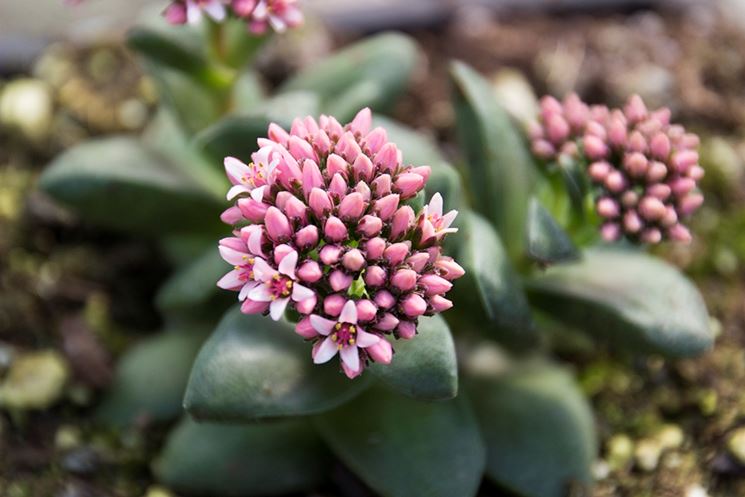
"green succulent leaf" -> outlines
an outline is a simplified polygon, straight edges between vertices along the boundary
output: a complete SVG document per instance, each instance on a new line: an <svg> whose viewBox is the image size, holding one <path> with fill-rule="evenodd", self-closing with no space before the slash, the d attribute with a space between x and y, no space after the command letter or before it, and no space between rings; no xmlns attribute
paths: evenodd
<svg viewBox="0 0 745 497"><path fill-rule="evenodd" d="M412 39L404 35L395 33L384 33L354 44L300 72L282 87L282 91L306 90L318 94L322 101L322 111L331 113L342 122L351 119L361 108L369 107L377 111L387 111L405 89L414 70L418 56L418 48Z"/></svg>
<svg viewBox="0 0 745 497"><path fill-rule="evenodd" d="M373 127L383 127L386 131L389 141L395 143L402 152L404 163L417 166L438 164L446 162L436 143L431 137L405 125L391 118L376 113L373 119Z"/></svg>
<svg viewBox="0 0 745 497"><path fill-rule="evenodd" d="M201 132L195 138L195 146L206 153L212 160L221 163L226 156L233 156L249 160L251 154L258 150L257 138L266 137L269 124L274 122L289 129L294 118L317 114L319 102L317 96L307 92L294 92L280 95L267 101L246 115L236 115L225 118Z"/></svg>
<svg viewBox="0 0 745 497"><path fill-rule="evenodd" d="M203 305L211 301L216 296L223 294L231 300L235 300L236 293L228 292L217 287L216 282L226 273L232 269L221 257L216 245L172 275L159 290L156 296L156 303L161 310L188 309Z"/></svg>
<svg viewBox="0 0 745 497"><path fill-rule="evenodd" d="M554 317L587 333L607 340L619 347L637 351L658 353L673 357L687 357L697 355L711 348L714 339L705 303L695 286L674 267L652 256L630 250L596 248L585 251L580 262L551 268L544 274L531 279L528 284L529 297L534 304Z"/></svg>
<svg viewBox="0 0 745 497"><path fill-rule="evenodd" d="M597 453L594 425L591 408L570 375L555 366L532 364L502 377L492 378L480 378L471 384L474 407L487 448L486 474L498 484L523 497L564 497L572 484L588 486L592 483L591 468Z"/></svg>
<svg viewBox="0 0 745 497"><path fill-rule="evenodd" d="M499 236L486 219L473 212L466 211L463 215L462 224L465 228L457 235L462 240L458 259L466 271L466 276L456 284L458 295L464 297L458 301L466 301L467 295L472 300L476 297L481 303L487 319L500 331L507 332L510 338L520 342L533 340L535 333L531 317L531 311L520 281L506 253Z"/></svg>
<svg viewBox="0 0 745 497"><path fill-rule="evenodd" d="M386 384L396 391L407 396L423 400L444 400L454 398L458 391L458 380L457 361L453 339L446 321L441 316L425 317L419 319L418 335L411 340L399 340L393 343L396 353L390 365L372 364L369 370Z"/></svg>
<svg viewBox="0 0 745 497"><path fill-rule="evenodd" d="M533 198L530 203L528 216L527 239L527 251L530 258L543 265L547 265L576 260L580 257L580 253L568 235L553 217L541 204L537 199Z"/></svg>
<svg viewBox="0 0 745 497"><path fill-rule="evenodd" d="M187 410L197 419L246 421L258 419L313 414L332 409L354 397L368 386L368 375L351 381L341 373L337 364L314 365L311 356L311 347L295 334L292 325L285 322L274 322L267 317L242 315L237 307L227 313L197 357L189 382L184 403Z"/></svg>
<svg viewBox="0 0 745 497"><path fill-rule="evenodd" d="M494 224L511 258L516 261L522 256L529 200L535 175L534 168L529 152L519 132L514 126L505 110L500 106L490 83L467 65L456 61L450 69L454 88L453 97L456 114L459 140L465 155L468 179L475 202L475 208Z"/></svg>
<svg viewBox="0 0 745 497"><path fill-rule="evenodd" d="M263 102L268 99L261 80L258 74L254 71L249 70L241 74L236 81L233 91L233 112L238 115L250 113L260 107Z"/></svg>
<svg viewBox="0 0 745 497"><path fill-rule="evenodd" d="M463 396L447 402L430 403L404 398L383 390L370 390L355 400L331 412L316 416L315 420L323 438L339 458L366 483L383 497L409 497L417 495L432 497L466 497L475 496L481 480L485 462L485 452L475 418L468 403Z"/></svg>
<svg viewBox="0 0 745 497"><path fill-rule="evenodd" d="M200 424L185 418L169 435L164 448L154 465L154 471L159 481L180 493L191 495L207 495L218 497L280 495L311 490L321 483L330 463L330 456L307 419L287 420L246 425Z"/></svg>
<svg viewBox="0 0 745 497"><path fill-rule="evenodd" d="M223 202L175 166L165 157L151 150L134 138L116 137L87 142L70 149L56 158L43 174L40 180L40 187L56 199L74 209L81 218L94 224L120 230L151 235L194 231L199 229L217 231Z"/></svg>
<svg viewBox="0 0 745 497"><path fill-rule="evenodd" d="M177 417L183 412L182 403L183 396L194 359L208 334L205 329L196 328L192 329L173 329L143 340L129 349L119 361L114 381L96 412L96 418L107 425L119 428L128 426L141 421L167 421Z"/></svg>

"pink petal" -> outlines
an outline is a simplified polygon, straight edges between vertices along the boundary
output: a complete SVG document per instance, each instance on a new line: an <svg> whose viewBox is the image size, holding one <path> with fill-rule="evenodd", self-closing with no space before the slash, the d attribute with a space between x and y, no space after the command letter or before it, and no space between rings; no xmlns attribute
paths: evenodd
<svg viewBox="0 0 745 497"><path fill-rule="evenodd" d="M243 287L241 289L238 297L239 301L244 301L248 296L251 290L252 290L257 286L260 284L254 281L250 281L246 283L245 283Z"/></svg>
<svg viewBox="0 0 745 497"><path fill-rule="evenodd" d="M310 321L311 325L316 331L322 335L327 336L331 333L333 329L337 322L329 320L315 314L310 316Z"/></svg>
<svg viewBox="0 0 745 497"><path fill-rule="evenodd" d="M358 319L356 306L353 300L348 300L342 309L339 319L339 322L342 323L357 324Z"/></svg>
<svg viewBox="0 0 745 497"><path fill-rule="evenodd" d="M445 229L450 227L450 226L457 216L458 212L457 210L452 210L445 214L442 218L442 220L441 229Z"/></svg>
<svg viewBox="0 0 745 497"><path fill-rule="evenodd" d="M246 264L250 258L248 254L244 252L240 252L229 247L223 246L219 246L219 251L221 256L225 261L234 266L238 266Z"/></svg>
<svg viewBox="0 0 745 497"><path fill-rule="evenodd" d="M262 202L263 200L264 194L266 187L265 185L253 189L250 193L252 198L256 201L258 202Z"/></svg>
<svg viewBox="0 0 745 497"><path fill-rule="evenodd" d="M290 300L289 298L284 298L275 300L270 304L270 315L273 320L277 321L281 319L285 311Z"/></svg>
<svg viewBox="0 0 745 497"><path fill-rule="evenodd" d="M315 364L321 364L327 362L335 356L338 350L336 343L330 338L326 338L319 347L315 351L314 355L313 360Z"/></svg>
<svg viewBox="0 0 745 497"><path fill-rule="evenodd" d="M379 342L382 339L378 336L367 332L358 328L356 340L356 345L362 348L365 348L373 345Z"/></svg>
<svg viewBox="0 0 745 497"><path fill-rule="evenodd" d="M277 272L262 259L258 258L255 260L253 269L256 280L265 282L270 281Z"/></svg>
<svg viewBox="0 0 745 497"><path fill-rule="evenodd" d="M235 290L241 287L244 283L240 278L240 271L236 270L233 270L226 274L217 282L217 287L228 290Z"/></svg>
<svg viewBox="0 0 745 497"><path fill-rule="evenodd" d="M356 345L348 345L350 346L343 347L340 352L341 359L351 371L356 372L360 369L359 353Z"/></svg>
<svg viewBox="0 0 745 497"><path fill-rule="evenodd" d="M292 299L297 302L300 302L310 298L314 297L315 293L311 290L299 284L295 283L293 287Z"/></svg>
<svg viewBox="0 0 745 497"><path fill-rule="evenodd" d="M248 299L259 302L272 302L273 296L266 285L261 284L252 289L248 294Z"/></svg>
<svg viewBox="0 0 745 497"><path fill-rule="evenodd" d="M431 199L427 210L430 215L442 216L443 202L442 197L439 192L435 193Z"/></svg>
<svg viewBox="0 0 745 497"><path fill-rule="evenodd" d="M298 257L298 253L294 250L288 253L280 262L278 268L279 273L284 274L288 276L293 279L296 279L295 271L297 263Z"/></svg>
<svg viewBox="0 0 745 497"><path fill-rule="evenodd" d="M248 188L242 185L235 185L230 188L225 198L230 201L239 195L243 193L249 193L250 191Z"/></svg>

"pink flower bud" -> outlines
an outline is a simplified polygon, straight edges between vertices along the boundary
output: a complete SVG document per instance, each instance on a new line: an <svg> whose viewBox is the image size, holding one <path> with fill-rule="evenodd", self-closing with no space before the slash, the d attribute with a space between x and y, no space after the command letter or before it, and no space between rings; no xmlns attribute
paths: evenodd
<svg viewBox="0 0 745 497"><path fill-rule="evenodd" d="M597 212L601 217L609 219L617 217L620 213L620 208L616 200L608 197L605 197L598 200L596 208Z"/></svg>
<svg viewBox="0 0 745 497"><path fill-rule="evenodd" d="M631 123L635 123L644 120L647 116L647 109L643 101L639 95L633 95L628 101L624 108L624 112L627 118Z"/></svg>
<svg viewBox="0 0 745 497"><path fill-rule="evenodd" d="M465 274L465 270L451 258L447 257L442 257L437 259L435 263L436 268L440 271L442 276L446 279L452 281L461 277Z"/></svg>
<svg viewBox="0 0 745 497"><path fill-rule="evenodd" d="M375 362L383 364L389 364L392 362L393 354L393 349L391 343L385 339L381 339L375 344L365 349L369 355Z"/></svg>
<svg viewBox="0 0 745 497"><path fill-rule="evenodd" d="M659 243L662 239L662 235L659 229L655 228L648 228L643 231L640 238L643 243L655 244Z"/></svg>
<svg viewBox="0 0 745 497"><path fill-rule="evenodd" d="M452 286L453 286L451 282L435 274L428 274L421 277L418 282L425 290L427 296L438 295L444 294L451 290Z"/></svg>
<svg viewBox="0 0 745 497"><path fill-rule="evenodd" d="M419 166L417 167L413 167L408 171L411 173L420 175L423 179L423 184L427 183L431 175L432 170L430 166Z"/></svg>
<svg viewBox="0 0 745 497"><path fill-rule="evenodd" d="M253 198L242 198L238 200L237 205L243 217L252 222L253 223L259 223L265 218L268 207L265 203L255 201Z"/></svg>
<svg viewBox="0 0 745 497"><path fill-rule="evenodd" d="M366 181L370 181L372 177L375 168L373 165L371 160L365 154L360 154L354 162L352 166L352 169L357 180Z"/></svg>
<svg viewBox="0 0 745 497"><path fill-rule="evenodd" d="M307 206L300 200L297 197L291 196L287 201L284 207L284 211L287 216L291 219L295 219L299 220L304 223L306 220L306 216Z"/></svg>
<svg viewBox="0 0 745 497"><path fill-rule="evenodd" d="M547 160L553 158L556 153L556 149L551 143L546 140L541 140L533 141L532 147L532 151L535 156L542 159Z"/></svg>
<svg viewBox="0 0 745 497"><path fill-rule="evenodd" d="M348 231L344 223L338 218L334 216L330 216L327 220L324 229L324 235L326 239L332 242L340 242L346 240L348 236Z"/></svg>
<svg viewBox="0 0 745 497"><path fill-rule="evenodd" d="M622 173L616 170L612 170L608 175L605 180L605 185L611 192L618 193L627 187L627 182Z"/></svg>
<svg viewBox="0 0 745 497"><path fill-rule="evenodd" d="M666 212L664 216L660 222L664 227L670 227L674 225L678 222L678 214L673 206L666 206Z"/></svg>
<svg viewBox="0 0 745 497"><path fill-rule="evenodd" d="M424 178L418 174L412 173L406 173L399 175L395 182L395 187L400 194L402 199L406 199L414 196L424 187Z"/></svg>
<svg viewBox="0 0 745 497"><path fill-rule="evenodd" d="M591 121L587 123L586 134L596 137L605 142L607 135L606 129L603 125L596 121Z"/></svg>
<svg viewBox="0 0 745 497"><path fill-rule="evenodd" d="M654 157L663 161L667 159L671 151L671 144L669 139L667 135L663 132L659 132L653 136L650 145L650 152Z"/></svg>
<svg viewBox="0 0 745 497"><path fill-rule="evenodd" d="M395 212L398 207L399 203L399 194L390 194L375 201L374 206L374 210L383 221L387 221Z"/></svg>
<svg viewBox="0 0 745 497"><path fill-rule="evenodd" d="M338 246L334 245L325 245L321 250L319 254L320 258L324 265L330 266L335 264L339 261L342 252L342 248Z"/></svg>
<svg viewBox="0 0 745 497"><path fill-rule="evenodd" d="M393 331L400 324L400 320L390 313L385 313L378 321L375 325L375 328L379 330L384 332Z"/></svg>
<svg viewBox="0 0 745 497"><path fill-rule="evenodd" d="M649 196L654 197L662 201L667 200L670 196L672 192L670 187L666 184L658 183L651 186L647 188L646 193Z"/></svg>
<svg viewBox="0 0 745 497"><path fill-rule="evenodd" d="M656 221L662 218L666 213L666 207L660 200L654 197L643 197L639 204L639 212L643 218L649 221Z"/></svg>
<svg viewBox="0 0 745 497"><path fill-rule="evenodd" d="M291 136L288 145L289 152L296 161L300 162L304 159L309 159L313 161L317 160L316 154L310 144L305 140L297 136Z"/></svg>
<svg viewBox="0 0 745 497"><path fill-rule="evenodd" d="M330 193L333 198L340 199L344 197L347 193L348 189L348 185L340 173L336 173L332 178L329 184L328 192Z"/></svg>
<svg viewBox="0 0 745 497"><path fill-rule="evenodd" d="M391 228L390 238L394 240L399 238L405 235L413 225L415 218L414 210L409 206L403 206L394 213Z"/></svg>
<svg viewBox="0 0 745 497"><path fill-rule="evenodd" d="M385 249L384 254L385 259L389 262L391 266L396 266L400 264L407 257L409 253L409 247L406 243L400 242L402 243L396 243L391 245Z"/></svg>
<svg viewBox="0 0 745 497"><path fill-rule="evenodd" d="M353 163L362 152L361 149L352 133L347 132L342 135L335 149L348 163Z"/></svg>
<svg viewBox="0 0 745 497"><path fill-rule="evenodd" d="M339 270L335 270L330 274L329 279L329 283L331 287L335 292L339 292L348 289L351 285L353 280L352 276L347 274L343 271Z"/></svg>
<svg viewBox="0 0 745 497"><path fill-rule="evenodd" d="M617 117L613 117L610 121L608 125L608 139L611 145L615 147L622 147L626 143L627 135L627 127L623 120Z"/></svg>
<svg viewBox="0 0 745 497"><path fill-rule="evenodd" d="M365 258L360 250L356 249L351 249L345 254L342 259L342 263L346 269L352 272L356 272L363 268L365 264Z"/></svg>
<svg viewBox="0 0 745 497"><path fill-rule="evenodd" d="M331 149L331 141L327 133L323 130L318 130L315 135L313 139L313 144L317 151L322 154L327 154Z"/></svg>
<svg viewBox="0 0 745 497"><path fill-rule="evenodd" d="M634 131L629 135L628 140L627 147L629 151L636 152L645 153L647 149L647 142L643 135L638 131Z"/></svg>
<svg viewBox="0 0 745 497"><path fill-rule="evenodd" d="M326 216L332 209L332 204L327 193L319 188L313 188L310 193L309 198L309 204L315 215L320 218Z"/></svg>
<svg viewBox="0 0 745 497"><path fill-rule="evenodd" d="M428 253L424 252L417 252L411 256L406 259L406 263L411 267L411 269L418 273L422 273L430 258Z"/></svg>
<svg viewBox="0 0 745 497"><path fill-rule="evenodd" d="M671 239L681 242L685 243L689 243L692 239L690 232L686 227L681 224L676 224L667 231Z"/></svg>
<svg viewBox="0 0 745 497"><path fill-rule="evenodd" d="M647 172L647 180L651 182L658 182L662 180L667 176L668 172L667 166L663 163L658 161L653 161L649 163L649 168Z"/></svg>
<svg viewBox="0 0 745 497"><path fill-rule="evenodd" d="M373 162L377 168L384 172L394 171L398 166L399 162L398 161L399 152L395 144L389 142L383 146L379 152L375 156Z"/></svg>
<svg viewBox="0 0 745 497"><path fill-rule="evenodd" d="M385 196L391 193L391 176L387 174L384 174L379 176L372 182L373 190L377 197L381 197Z"/></svg>
<svg viewBox="0 0 745 497"><path fill-rule="evenodd" d="M603 224L601 228L601 235L604 240L608 242L612 242L618 240L621 235L621 227L616 223L611 222Z"/></svg>
<svg viewBox="0 0 745 497"><path fill-rule="evenodd" d="M363 322L368 322L372 320L376 317L377 311L377 307L371 300L367 299L363 299L356 302L356 306L358 318L358 321Z"/></svg>
<svg viewBox="0 0 745 497"><path fill-rule="evenodd" d="M673 181L670 185L672 191L676 196L680 197L684 196L695 189L696 183L693 179L681 177Z"/></svg>
<svg viewBox="0 0 745 497"><path fill-rule="evenodd" d="M408 291L414 289L416 285L417 281L417 273L412 270L408 269L400 269L394 273L391 279L391 283L393 286L401 291Z"/></svg>
<svg viewBox="0 0 745 497"><path fill-rule="evenodd" d="M367 202L371 199L371 191L369 186L364 182L360 181L355 187L354 190L362 196L364 201Z"/></svg>
<svg viewBox="0 0 745 497"><path fill-rule="evenodd" d="M233 225L237 224L242 218L242 214L240 209L236 206L234 206L229 208L222 213L220 217L221 221L226 224Z"/></svg>
<svg viewBox="0 0 745 497"><path fill-rule="evenodd" d="M288 219L278 208L273 206L268 208L264 220L268 236L276 242L280 242L288 240L292 235L292 228Z"/></svg>
<svg viewBox="0 0 745 497"><path fill-rule="evenodd" d="M386 281L387 277L386 270L379 266L369 266L365 272L364 279L366 284L372 287L378 287L384 285Z"/></svg>
<svg viewBox="0 0 745 497"><path fill-rule="evenodd" d="M315 225L310 225L303 228L296 233L295 238L295 242L298 247L305 249L314 247L318 244L319 236L318 229Z"/></svg>
<svg viewBox="0 0 745 497"><path fill-rule="evenodd" d="M358 220L364 211L366 206L363 198L361 194L356 192L353 192L343 198L339 206L339 216L343 219L350 221L354 221Z"/></svg>
<svg viewBox="0 0 745 497"><path fill-rule="evenodd" d="M634 211L628 211L624 216L624 227L626 232L631 233L636 233L640 231L643 227L643 223L641 219L638 214Z"/></svg>
<svg viewBox="0 0 745 497"><path fill-rule="evenodd" d="M258 302L247 298L241 305L241 312L245 314L259 314L263 313L267 310L269 306L269 302Z"/></svg>
<svg viewBox="0 0 745 497"><path fill-rule="evenodd" d="M401 321L399 325L396 330L400 339L409 340L415 337L417 331L415 323L408 321Z"/></svg>
<svg viewBox="0 0 745 497"><path fill-rule="evenodd" d="M295 332L302 337L306 339L311 339L315 338L319 335L310 323L310 317L305 317L298 322L295 328Z"/></svg>
<svg viewBox="0 0 745 497"><path fill-rule="evenodd" d="M315 309L317 302L318 298L315 294L311 297L295 303L295 308L299 314L307 315L313 313Z"/></svg>
<svg viewBox="0 0 745 497"><path fill-rule="evenodd" d="M685 173L690 167L696 165L699 159L698 153L692 150L684 150L675 153L672 158L672 163L676 170L681 173Z"/></svg>
<svg viewBox="0 0 745 497"><path fill-rule="evenodd" d="M635 151L634 153L626 154L624 158L624 167L631 177L642 178L647 174L648 168L648 161L645 155Z"/></svg>
<svg viewBox="0 0 745 497"><path fill-rule="evenodd" d="M341 295L335 294L329 296L325 298L323 303L324 311L327 315L334 317L339 316L343 308L347 301L347 299Z"/></svg>
<svg viewBox="0 0 745 497"><path fill-rule="evenodd" d="M320 280L323 275L323 272L317 262L310 260L302 264L297 271L297 275L300 280L304 282L310 283L314 283Z"/></svg>
<svg viewBox="0 0 745 497"><path fill-rule="evenodd" d="M605 158L608 153L608 149L603 140L596 136L592 135L586 135L583 140L584 151L587 157L591 160L599 160Z"/></svg>
<svg viewBox="0 0 745 497"><path fill-rule="evenodd" d="M337 174L339 174L344 177L346 177L348 173L347 170L348 164L343 158L336 154L332 154L327 157L326 170L327 174L332 177Z"/></svg>
<svg viewBox="0 0 745 497"><path fill-rule="evenodd" d="M383 255L386 248L386 241L380 237L376 237L366 242L365 247L366 252L369 260L375 260L380 259Z"/></svg>
<svg viewBox="0 0 745 497"><path fill-rule="evenodd" d="M370 215L364 215L360 221L357 227L357 231L362 234L366 237L375 237L381 232L383 225L382 221L378 217Z"/></svg>
<svg viewBox="0 0 745 497"><path fill-rule="evenodd" d="M414 318L422 315L426 312L427 308L426 302L420 295L414 294L410 294L402 300L401 305L402 310L408 317Z"/></svg>
<svg viewBox="0 0 745 497"><path fill-rule="evenodd" d="M549 140L555 144L563 143L568 138L570 130L569 125L561 115L557 114L551 114L546 120L546 129Z"/></svg>
<svg viewBox="0 0 745 497"><path fill-rule="evenodd" d="M282 244L275 247L274 254L274 260L275 264L279 265L282 259L286 256L295 251L290 245Z"/></svg>
<svg viewBox="0 0 745 497"><path fill-rule="evenodd" d="M621 198L622 205L626 208L633 208L638 204L639 200L639 196L636 192L632 191L625 191Z"/></svg>
<svg viewBox="0 0 745 497"><path fill-rule="evenodd" d="M588 169L588 172L592 180L597 183L603 183L612 169L612 166L608 162L602 161L591 163Z"/></svg>
<svg viewBox="0 0 745 497"><path fill-rule="evenodd" d="M372 120L372 116L370 108L365 108L360 110L350 124L349 127L352 132L358 135L362 136L366 135L369 131L371 126Z"/></svg>
<svg viewBox="0 0 745 497"><path fill-rule="evenodd" d="M186 5L182 3L172 2L166 9L163 14L167 22L172 25L182 25L187 23L187 14Z"/></svg>
<svg viewBox="0 0 745 497"><path fill-rule="evenodd" d="M371 154L374 155L388 142L387 133L384 128L379 127L374 129L369 133L365 139L365 144Z"/></svg>
<svg viewBox="0 0 745 497"><path fill-rule="evenodd" d="M308 159L304 161L303 168L303 190L307 196L309 195L313 188L322 188L326 186L321 172L315 161ZM302 142L308 144L305 140Z"/></svg>
<svg viewBox="0 0 745 497"><path fill-rule="evenodd" d="M700 193L691 193L681 200L679 206L679 210L682 216L687 216L691 214L699 208L703 204L704 198Z"/></svg>
<svg viewBox="0 0 745 497"><path fill-rule="evenodd" d="M381 308L386 310L392 308L396 303L396 299L389 291L385 290L381 290L375 294L374 300L377 305Z"/></svg>
<svg viewBox="0 0 745 497"><path fill-rule="evenodd" d="M453 307L453 302L447 299L441 295L433 295L429 300L429 304L434 312L438 313L443 312Z"/></svg>
<svg viewBox="0 0 745 497"><path fill-rule="evenodd" d="M705 173L704 169L698 165L696 165L691 167L688 171L688 177L696 181L700 181L704 177Z"/></svg>

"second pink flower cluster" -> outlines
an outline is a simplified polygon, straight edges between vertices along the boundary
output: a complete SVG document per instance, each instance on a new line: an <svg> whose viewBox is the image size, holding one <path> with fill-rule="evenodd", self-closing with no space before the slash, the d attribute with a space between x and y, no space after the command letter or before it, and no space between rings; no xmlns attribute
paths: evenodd
<svg viewBox="0 0 745 497"><path fill-rule="evenodd" d="M315 363L327 362L339 352L343 370L350 379L360 374L369 360L390 364L394 350L387 336L409 340L416 335L418 318L445 311L454 305L444 296L464 271L453 259L442 254L441 245L446 234L458 231L450 226L458 212L443 213L443 199L438 193L417 213L409 203L422 191L432 170L427 166L415 167L402 164L402 153L388 138L384 128L372 129L370 109L365 109L346 127L332 117L322 116L318 122L310 117L295 120L289 132L272 123L266 139L258 139L259 148L248 165L232 157L225 160L226 171L233 186L227 196L236 203L223 214L223 220L232 225L250 223L219 243L222 257L235 267L217 283L222 288L238 291L243 313L266 313L278 321L289 307L300 315L295 332L314 343L312 353Z"/></svg>
<svg viewBox="0 0 745 497"><path fill-rule="evenodd" d="M198 24L205 15L217 22L222 22L230 15L245 20L251 33L262 34L270 27L278 32L283 32L287 29L301 25L305 19L298 5L298 0L173 0L165 10L164 15L168 22L175 25L184 24Z"/></svg>

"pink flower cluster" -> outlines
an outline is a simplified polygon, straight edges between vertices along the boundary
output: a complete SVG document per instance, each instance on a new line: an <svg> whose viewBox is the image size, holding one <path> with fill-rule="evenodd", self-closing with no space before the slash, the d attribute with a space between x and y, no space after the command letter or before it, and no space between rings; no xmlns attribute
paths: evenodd
<svg viewBox="0 0 745 497"><path fill-rule="evenodd" d="M369 361L391 363L393 350L387 336L409 340L416 335L418 317L443 312L454 305L444 296L464 271L453 259L440 253L444 236L457 230L450 226L458 212L443 213L442 197L436 193L419 214L407 203L422 191L431 172L428 166L415 167L403 164L401 151L388 140L384 128L371 129L371 112L365 108L345 127L332 117L296 119L289 133L274 123L269 127L268 138L258 140L259 148L248 165L232 157L225 160L226 171L232 185L227 199L237 201L221 217L229 225L247 224L219 243L222 257L235 267L217 283L221 288L238 291L244 314L266 313L278 321L289 307L300 315L295 332L314 343L311 355L316 363L328 362L338 351L345 374L352 379L361 373Z"/></svg>
<svg viewBox="0 0 745 497"><path fill-rule="evenodd" d="M205 14L217 22L221 22L227 18L229 14L246 21L250 31L256 34L264 34L270 25L276 32L283 32L287 29L301 25L304 21L304 17L298 5L298 0L173 0L163 13L169 23L176 25L189 23L196 24L200 22Z"/></svg>
<svg viewBox="0 0 745 497"><path fill-rule="evenodd" d="M691 241L691 233L682 221L699 208L703 202L703 196L698 189L698 183L704 175L704 170L698 163L698 136L686 132L682 126L670 123L670 111L666 108L650 111L639 96L632 96L623 108L611 110L602 106L590 107L580 101L576 95L570 95L562 104L551 97L545 97L541 103L540 122L532 124L529 130L534 154L547 161L560 160L562 155L582 162L594 187L596 212L602 220L601 235L606 241L614 241L623 237L636 242L654 244L666 239L685 242Z"/></svg>

